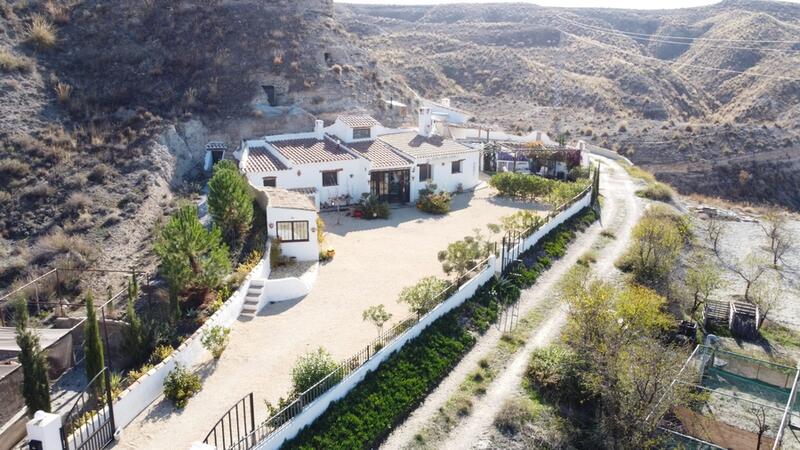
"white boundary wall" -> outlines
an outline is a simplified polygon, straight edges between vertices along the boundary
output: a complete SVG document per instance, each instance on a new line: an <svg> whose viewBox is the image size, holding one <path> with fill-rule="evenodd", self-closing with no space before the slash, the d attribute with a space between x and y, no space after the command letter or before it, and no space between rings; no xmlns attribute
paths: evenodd
<svg viewBox="0 0 800 450"><path fill-rule="evenodd" d="M214 326L230 327L241 314L247 290L252 279L261 277L264 272L264 264L270 264L267 258L260 260L257 266L252 269L241 285L222 306L219 310L212 315L204 324L189 337L167 358L154 367L146 374L122 392L113 405L115 424L118 431L128 425L145 409L163 393L163 382L169 372L179 363L188 368L202 361L208 351L201 345L201 336L205 330Z"/></svg>
<svg viewBox="0 0 800 450"><path fill-rule="evenodd" d="M296 436L302 429L311 424L324 413L331 403L342 398L392 354L403 347L407 342L416 337L426 328L443 315L462 304L476 292L478 288L491 279L500 269L497 259L491 255L486 268L460 287L456 293L438 305L411 328L378 352L370 359L346 378L305 407L303 411L255 447L259 450L277 450L288 440ZM522 243L521 253L530 248L554 228L563 223L590 204L592 195L590 189L585 192L584 196L568 208L554 217Z"/></svg>
<svg viewBox="0 0 800 450"><path fill-rule="evenodd" d="M301 414L294 418L278 431L259 444L256 448L260 450L267 450L278 449L287 440L296 436L301 429L311 424L329 407L331 403L342 398L365 378L368 373L374 370L393 353L403 347L407 342L416 337L428 326L442 316L463 303L475 293L479 287L491 279L495 275L497 260L493 256L489 259L487 267L466 283L460 287L458 291L446 300L441 303L428 313L416 324L396 339L386 345L364 364L332 388L305 407Z"/></svg>

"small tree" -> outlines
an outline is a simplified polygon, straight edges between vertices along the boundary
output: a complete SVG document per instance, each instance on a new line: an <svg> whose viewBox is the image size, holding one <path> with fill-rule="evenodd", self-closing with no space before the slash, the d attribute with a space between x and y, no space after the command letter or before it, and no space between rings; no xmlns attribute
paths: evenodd
<svg viewBox="0 0 800 450"><path fill-rule="evenodd" d="M710 216L704 223L704 230L709 243L715 254L719 257L719 242L725 234L727 230L726 224L715 214Z"/></svg>
<svg viewBox="0 0 800 450"><path fill-rule="evenodd" d="M748 412L753 415L753 422L757 429L757 443L756 450L760 450L762 447L762 440L765 433L771 429L767 421L765 408L762 406L754 407L748 408Z"/></svg>
<svg viewBox="0 0 800 450"><path fill-rule="evenodd" d="M455 272L457 280L461 280L468 272L476 267L481 261L489 256L493 250L493 244L485 239L478 229L474 229L474 236L468 236L461 240L449 244L446 250L440 251L437 256L442 265L444 272L449 275Z"/></svg>
<svg viewBox="0 0 800 450"><path fill-rule="evenodd" d="M791 233L787 228L787 223L786 216L776 209L771 209L766 214L760 225L766 236L768 241L768 249L772 257L772 265L777 268L785 253L791 246Z"/></svg>
<svg viewBox="0 0 800 450"><path fill-rule="evenodd" d="M362 314L362 321L369 321L377 327L379 337L382 332L383 325L391 319L392 314L388 312L383 304L369 306Z"/></svg>
<svg viewBox="0 0 800 450"><path fill-rule="evenodd" d="M745 283L745 289L744 296L746 300L750 301L751 299L750 293L753 286L764 274L767 269L766 265L762 259L751 252L744 260L730 266L730 270L740 277Z"/></svg>
<svg viewBox="0 0 800 450"><path fill-rule="evenodd" d="M298 358L292 371L293 388L295 393L299 394L309 389L336 369L338 365L331 355L320 346L316 351L309 352Z"/></svg>
<svg viewBox="0 0 800 450"><path fill-rule="evenodd" d="M202 345L210 352L211 352L214 359L219 359L224 351L229 341L230 328L219 326L214 326L204 331L201 338Z"/></svg>
<svg viewBox="0 0 800 450"><path fill-rule="evenodd" d="M188 205L179 209L164 227L154 246L154 250L161 260L162 271L170 283L170 287L178 292L188 289L198 289L204 297L208 290L218 287L224 276L231 271L231 264L228 258L228 246L222 242L220 228L214 227L210 232L199 221L196 206Z"/></svg>
<svg viewBox="0 0 800 450"><path fill-rule="evenodd" d="M721 288L724 284L719 268L714 264L707 261L703 256L698 254L695 257L694 265L688 268L685 280L685 285L692 298L692 305L690 308L690 315L694 316L698 309L705 304L717 289Z"/></svg>
<svg viewBox="0 0 800 450"><path fill-rule="evenodd" d="M251 228L253 220L253 199L246 181L234 163L228 160L223 160L215 165L213 175L209 183L208 205L210 213L216 225L221 229L223 238L232 250L238 250L241 246L247 233Z"/></svg>
<svg viewBox="0 0 800 450"><path fill-rule="evenodd" d="M85 365L87 380L92 380L105 368L103 347L100 335L100 331L91 293L87 295L85 299L86 312L87 316L84 326L84 341ZM101 376L96 385L99 392L101 392L105 381Z"/></svg>
<svg viewBox="0 0 800 450"><path fill-rule="evenodd" d="M758 306L761 320L758 326L759 330L763 325L772 309L777 305L784 293L780 277L773 272L769 275L761 278L754 282L750 291L749 300Z"/></svg>
<svg viewBox="0 0 800 450"><path fill-rule="evenodd" d="M28 410L28 414L32 415L39 410L47 412L51 411L50 387L47 375L47 362L45 353L41 349L38 336L31 330L27 328L28 318L26 301L20 301L15 306L16 342L20 350L18 359L22 367L23 375L22 393Z"/></svg>
<svg viewBox="0 0 800 450"><path fill-rule="evenodd" d="M413 286L407 287L402 290L398 299L398 303L406 303L414 313L421 315L432 309L437 298L447 288L447 282L433 276L429 276L422 279Z"/></svg>
<svg viewBox="0 0 800 450"><path fill-rule="evenodd" d="M128 286L128 293L126 314L127 316L128 324L123 330L123 340L122 347L124 351L133 361L134 365L145 361L152 350L150 336L141 319L136 312L135 307L135 302L138 296L138 284L135 274L132 274Z"/></svg>

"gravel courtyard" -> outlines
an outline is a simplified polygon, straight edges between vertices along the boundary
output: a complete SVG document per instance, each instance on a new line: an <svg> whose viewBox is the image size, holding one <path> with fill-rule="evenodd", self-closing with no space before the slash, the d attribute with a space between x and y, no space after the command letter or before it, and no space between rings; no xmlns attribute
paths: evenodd
<svg viewBox="0 0 800 450"><path fill-rule="evenodd" d="M305 298L268 306L252 320L237 322L233 327L229 346L218 362L208 361L198 368L204 377L202 390L182 412L175 411L169 402L162 399L155 402L124 430L122 440L116 445L122 448L155 448L186 449L192 442L201 441L221 415L243 396L252 391L256 400L256 421L262 421L266 415L263 400L274 402L289 391L291 384L291 369L298 355L322 346L336 358L342 360L365 345L378 334L374 326L362 321L361 314L366 307L382 303L394 315L390 323L408 314L407 306L395 302L401 289L428 275L445 276L435 255L449 243L472 233L473 228L479 228L488 236L486 225L520 209L531 209L546 214L546 209L539 205L496 198L488 187L475 192L456 195L453 200L453 211L445 216L430 216L412 207L393 209L389 220L366 221L335 213L322 213L326 226L326 247L335 248L336 255L332 262L321 265L313 291Z"/></svg>

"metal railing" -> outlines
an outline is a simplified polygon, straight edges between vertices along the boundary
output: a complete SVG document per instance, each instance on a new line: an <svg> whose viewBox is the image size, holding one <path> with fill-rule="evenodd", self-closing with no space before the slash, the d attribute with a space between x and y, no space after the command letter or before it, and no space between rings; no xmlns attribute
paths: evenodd
<svg viewBox="0 0 800 450"><path fill-rule="evenodd" d="M307 390L297 395L286 405L273 415L259 424L252 432L236 441L228 444L224 449L250 449L279 431L303 411L306 406L310 404L345 379L375 356L380 350L398 338L432 312L435 307L448 298L462 286L472 279L488 266L491 255L480 262L456 281L451 283L434 297L429 311L424 314L419 315L415 313L410 314L389 329L383 332L366 346L350 357L345 360L334 370Z"/></svg>
<svg viewBox="0 0 800 450"><path fill-rule="evenodd" d="M220 418L202 442L218 448L221 442L223 448L228 448L228 444L239 443L245 436L249 436L255 429L255 413L254 408L253 393L251 392L241 399Z"/></svg>

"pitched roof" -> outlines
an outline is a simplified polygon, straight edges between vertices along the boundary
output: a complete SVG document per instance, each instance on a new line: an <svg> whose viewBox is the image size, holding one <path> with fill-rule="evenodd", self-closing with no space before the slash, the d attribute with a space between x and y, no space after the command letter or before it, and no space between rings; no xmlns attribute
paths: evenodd
<svg viewBox="0 0 800 450"><path fill-rule="evenodd" d="M371 161L372 168L379 169L384 169L402 167L408 166L412 161L396 152L390 145L380 140L375 140L371 141L365 141L348 144L350 148L358 153L365 158Z"/></svg>
<svg viewBox="0 0 800 450"><path fill-rule="evenodd" d="M249 147L249 155L246 161L245 167L243 168L244 172L269 172L282 170L286 170L287 168L280 160L268 151L266 147L263 146Z"/></svg>
<svg viewBox="0 0 800 450"><path fill-rule="evenodd" d="M453 156L466 153L471 153L476 151L457 142L440 136L434 135L427 137L419 135L415 132L406 132L402 133L383 135L378 138L396 149L415 158L424 158Z"/></svg>
<svg viewBox="0 0 800 450"><path fill-rule="evenodd" d="M293 209L316 211L314 203L307 194L287 190L282 188L264 187L257 188L265 193L267 198L267 206L272 208Z"/></svg>
<svg viewBox="0 0 800 450"><path fill-rule="evenodd" d="M282 155L298 164L328 162L350 160L356 159L356 157L348 152L342 146L327 137L322 140L310 138L296 139L270 142Z"/></svg>
<svg viewBox="0 0 800 450"><path fill-rule="evenodd" d="M372 117L368 115L342 115L337 118L337 120L352 128L357 128L370 127L381 124L377 120Z"/></svg>

